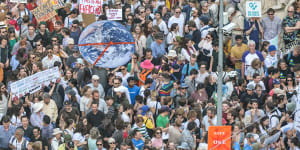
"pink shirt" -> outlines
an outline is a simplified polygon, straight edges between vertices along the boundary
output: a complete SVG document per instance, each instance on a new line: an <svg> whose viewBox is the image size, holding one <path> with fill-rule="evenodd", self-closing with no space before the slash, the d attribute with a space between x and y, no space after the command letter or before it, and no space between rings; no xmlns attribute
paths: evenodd
<svg viewBox="0 0 300 150"><path fill-rule="evenodd" d="M162 147L163 146L163 142L162 138L158 139L153 137L151 140L152 144L153 147L158 148Z"/></svg>

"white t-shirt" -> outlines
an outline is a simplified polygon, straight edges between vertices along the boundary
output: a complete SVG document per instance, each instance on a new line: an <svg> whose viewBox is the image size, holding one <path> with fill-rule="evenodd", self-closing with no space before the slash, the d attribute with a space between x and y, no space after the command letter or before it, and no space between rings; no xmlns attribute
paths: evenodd
<svg viewBox="0 0 300 150"><path fill-rule="evenodd" d="M116 76L123 78L122 79L122 85L126 87L128 85L127 80L127 78L133 76L129 73L128 73L125 75L124 76L122 72L116 72Z"/></svg>
<svg viewBox="0 0 300 150"><path fill-rule="evenodd" d="M168 28L170 29L172 25L172 24L177 23L179 27L179 30L180 36L183 36L184 26L185 19L183 14L180 14L179 18L176 18L175 15L171 17L168 21Z"/></svg>
<svg viewBox="0 0 300 150"><path fill-rule="evenodd" d="M211 126L209 122L208 121L208 116L207 115L205 116L204 117L202 122L205 127L205 130L208 131L208 127ZM217 117L216 116L212 119L212 123L215 125L217 125Z"/></svg>
<svg viewBox="0 0 300 150"><path fill-rule="evenodd" d="M74 134L72 138L73 142L75 140L80 142L78 143L80 143L85 141L85 137L79 132L78 132Z"/></svg>
<svg viewBox="0 0 300 150"><path fill-rule="evenodd" d="M158 27L161 29L159 30L164 32L164 35L167 35L169 31L167 26L165 22L162 20L159 25L157 24L157 20L155 19L153 22L153 26L157 25L159 26Z"/></svg>
<svg viewBox="0 0 300 150"><path fill-rule="evenodd" d="M126 122L130 123L130 117L124 112L123 111L121 117L124 122Z"/></svg>

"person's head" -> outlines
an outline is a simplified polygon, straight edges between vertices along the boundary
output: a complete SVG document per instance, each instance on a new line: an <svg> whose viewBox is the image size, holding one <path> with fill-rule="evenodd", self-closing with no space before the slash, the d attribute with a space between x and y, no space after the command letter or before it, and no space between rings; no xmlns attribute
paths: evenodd
<svg viewBox="0 0 300 150"><path fill-rule="evenodd" d="M214 107L209 107L207 110L207 116L210 118L214 118L214 117L216 113L216 108Z"/></svg>
<svg viewBox="0 0 300 150"><path fill-rule="evenodd" d="M121 78L117 77L116 76L113 80L113 84L114 88L116 88L120 86L121 86L122 80Z"/></svg>
<svg viewBox="0 0 300 150"><path fill-rule="evenodd" d="M206 67L207 63L203 61L201 62L200 63L200 67L199 65L200 68L200 72L203 73L206 71Z"/></svg>
<svg viewBox="0 0 300 150"><path fill-rule="evenodd" d="M47 55L48 57L52 57L53 55L53 47L51 45L47 45L49 46L46 46Z"/></svg>
<svg viewBox="0 0 300 150"><path fill-rule="evenodd" d="M269 41L264 41L262 44L262 51L267 51L269 49L270 43Z"/></svg>
<svg viewBox="0 0 300 150"><path fill-rule="evenodd" d="M35 30L35 25L33 24L29 24L28 27L28 32L30 35L34 34Z"/></svg>
<svg viewBox="0 0 300 150"><path fill-rule="evenodd" d="M2 37L1 36L0 41L1 46L7 46L8 41L6 37Z"/></svg>
<svg viewBox="0 0 300 150"><path fill-rule="evenodd" d="M10 125L11 119L10 121L10 117L6 115L7 116L5 116L2 118L2 122L4 129L8 129Z"/></svg>
<svg viewBox="0 0 300 150"><path fill-rule="evenodd" d="M111 138L108 139L109 148L113 148L112 149L116 148L116 143L115 139L111 137Z"/></svg>
<svg viewBox="0 0 300 150"><path fill-rule="evenodd" d="M64 104L66 111L71 112L72 110L72 104L70 100L68 100L64 102Z"/></svg>
<svg viewBox="0 0 300 150"><path fill-rule="evenodd" d="M228 101L224 101L222 104L222 110L223 112L227 112L230 108L231 105L230 104Z"/></svg>
<svg viewBox="0 0 300 150"><path fill-rule="evenodd" d="M61 30L62 26L62 22L60 21L56 21L54 25L54 27L55 31L59 32Z"/></svg>
<svg viewBox="0 0 300 150"><path fill-rule="evenodd" d="M102 150L103 146L103 141L102 137L98 137L96 143L96 147L97 145L98 150Z"/></svg>
<svg viewBox="0 0 300 150"><path fill-rule="evenodd" d="M43 117L43 121L44 125L49 125L51 121L50 117L47 115L46 115Z"/></svg>
<svg viewBox="0 0 300 150"><path fill-rule="evenodd" d="M133 136L135 139L141 139L143 136L139 130L134 130L132 134L133 134ZM156 135L156 133L154 129L154 134ZM160 130L160 131L162 131ZM160 128L159 128L160 129ZM158 130L158 129L157 130ZM159 132L159 131L158 132Z"/></svg>
<svg viewBox="0 0 300 150"><path fill-rule="evenodd" d="M49 93L44 93L43 96L44 103L48 105L50 102L50 100L51 98Z"/></svg>
<svg viewBox="0 0 300 150"><path fill-rule="evenodd" d="M294 6L292 6L292 5L288 7L287 12L289 17L293 18L294 16L295 9Z"/></svg>
<svg viewBox="0 0 300 150"><path fill-rule="evenodd" d="M155 35L155 40L157 44L162 44L163 40L164 40L164 36L162 32L157 32Z"/></svg>
<svg viewBox="0 0 300 150"><path fill-rule="evenodd" d="M272 55L272 57L275 56L276 50L276 46L274 45L270 45L268 50L271 57Z"/></svg>
<svg viewBox="0 0 300 150"><path fill-rule="evenodd" d="M161 12L157 11L155 13L155 18L156 20L160 20L162 15Z"/></svg>
<svg viewBox="0 0 300 150"><path fill-rule="evenodd" d="M43 149L42 144L42 142L40 141L35 141L32 145L32 150L42 150Z"/></svg>
<svg viewBox="0 0 300 150"><path fill-rule="evenodd" d="M136 125L139 127L143 127L142 126L144 122L143 118L141 117L137 117L135 121L136 121Z"/></svg>
<svg viewBox="0 0 300 150"><path fill-rule="evenodd" d="M275 11L273 8L269 8L267 11L268 16L272 21L274 19Z"/></svg>
<svg viewBox="0 0 300 150"><path fill-rule="evenodd" d="M253 79L255 83L259 83L261 80L261 78L260 74L256 73L253 74Z"/></svg>
<svg viewBox="0 0 300 150"><path fill-rule="evenodd" d="M21 128L17 128L15 132L15 136L17 139L21 139L22 138L24 134L24 130Z"/></svg>
<svg viewBox="0 0 300 150"><path fill-rule="evenodd" d="M36 137L40 136L40 128L38 127L33 127L33 133L34 137Z"/></svg>
<svg viewBox="0 0 300 150"><path fill-rule="evenodd" d="M194 131L195 130L197 126L196 122L192 121L193 122L189 122L187 126L187 129L190 131Z"/></svg>
<svg viewBox="0 0 300 150"><path fill-rule="evenodd" d="M181 12L181 8L180 7L176 7L175 10L175 17L178 18L180 17Z"/></svg>
<svg viewBox="0 0 300 150"><path fill-rule="evenodd" d="M233 109L229 109L228 113L227 114L227 120L235 120L235 119L237 116L237 114L235 110Z"/></svg>
<svg viewBox="0 0 300 150"><path fill-rule="evenodd" d="M249 50L251 53L255 53L256 49L255 48L256 44L255 41L251 40L249 40L248 43Z"/></svg>
<svg viewBox="0 0 300 150"><path fill-rule="evenodd" d="M155 128L154 130L154 134L155 138L161 138L162 136L162 129L160 128Z"/></svg>
<svg viewBox="0 0 300 150"><path fill-rule="evenodd" d="M251 64L251 67L254 69L259 69L261 67L261 63L260 59L257 58L253 60Z"/></svg>
<svg viewBox="0 0 300 150"><path fill-rule="evenodd" d="M194 54L192 54L191 57L190 62L191 64L195 64L197 60L197 56Z"/></svg>
<svg viewBox="0 0 300 150"><path fill-rule="evenodd" d="M241 45L243 41L243 37L241 35L237 35L235 38L237 45Z"/></svg>
<svg viewBox="0 0 300 150"><path fill-rule="evenodd" d="M208 7L208 2L206 1L201 1L200 4L203 11L207 11L209 6Z"/></svg>
<svg viewBox="0 0 300 150"><path fill-rule="evenodd" d="M94 113L98 111L98 103L94 102L92 104L92 110Z"/></svg>

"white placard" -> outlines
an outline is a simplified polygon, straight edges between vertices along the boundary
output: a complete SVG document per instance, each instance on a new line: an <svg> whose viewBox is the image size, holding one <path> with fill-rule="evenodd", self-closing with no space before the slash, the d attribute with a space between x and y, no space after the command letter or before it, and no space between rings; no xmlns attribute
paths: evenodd
<svg viewBox="0 0 300 150"><path fill-rule="evenodd" d="M106 10L107 19L110 20L122 20L122 9L110 9Z"/></svg>
<svg viewBox="0 0 300 150"><path fill-rule="evenodd" d="M27 0L10 0L11 3L27 3Z"/></svg>
<svg viewBox="0 0 300 150"><path fill-rule="evenodd" d="M262 13L261 8L261 2L259 1L247 1L246 4L246 17L261 17L261 11Z"/></svg>
<svg viewBox="0 0 300 150"><path fill-rule="evenodd" d="M25 94L30 93L30 94L34 93L42 88L42 85L48 86L50 83L50 81L55 82L56 80L56 79L60 78L60 75L58 67L54 67L37 73L33 75L27 77L12 83L10 87L11 87L11 92L13 93L13 97L18 96L16 97L20 97Z"/></svg>

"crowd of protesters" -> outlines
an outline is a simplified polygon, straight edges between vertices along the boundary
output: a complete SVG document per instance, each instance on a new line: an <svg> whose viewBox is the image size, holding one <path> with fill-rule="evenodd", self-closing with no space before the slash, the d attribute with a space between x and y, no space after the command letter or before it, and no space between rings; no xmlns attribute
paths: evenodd
<svg viewBox="0 0 300 150"><path fill-rule="evenodd" d="M209 126L217 126L217 97L222 96L222 124L232 127L231 143L234 150L300 150L300 131L295 127L294 118L299 95L300 63L300 46L296 44L300 36L300 1L296 0L292 5L287 7L287 14L283 19L277 16L274 9L270 8L263 18L248 18L240 11L236 0L223 0L229 23L235 23L235 28L224 39L223 75L218 74L218 66L219 42L216 28L219 22L219 0L177 0L115 0L111 1L103 0L102 14L96 17L97 21L107 20L106 9L122 9L123 19L119 21L131 32L135 40L135 52L128 63L116 68L103 68L87 63L81 54L77 45L81 33L85 32L86 25L79 10L79 0L65 0L65 8L58 9L56 16L45 22L38 22L31 10L43 4L44 0L30 0L26 3L13 3L1 0L0 9L0 114L1 121L0 130L0 150L117 150L173 150L177 149L196 150L207 150ZM14 96L10 87L11 83L52 67L58 67L62 77L47 85L42 85L41 90L31 94L26 94L19 98ZM217 78L223 79L222 95L217 95ZM272 45L269 41L279 36L279 44ZM270 143L265 140L277 134L281 135ZM222 149L218 145L212 149ZM281 51L278 47L284 47Z"/></svg>

